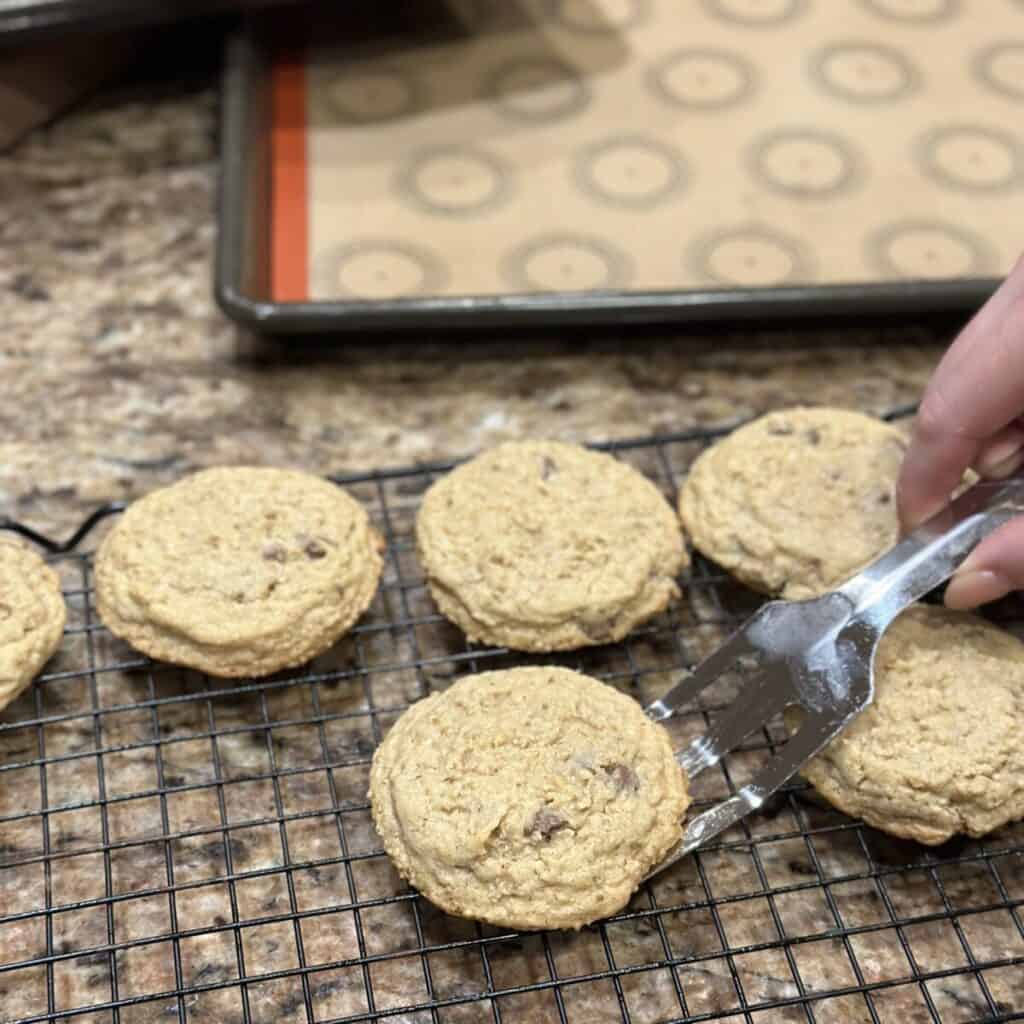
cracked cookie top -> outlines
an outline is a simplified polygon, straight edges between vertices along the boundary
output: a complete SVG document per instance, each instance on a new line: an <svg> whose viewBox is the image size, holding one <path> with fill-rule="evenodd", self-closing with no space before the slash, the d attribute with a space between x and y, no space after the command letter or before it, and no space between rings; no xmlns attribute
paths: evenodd
<svg viewBox="0 0 1024 1024"><path fill-rule="evenodd" d="M619 640L638 624L663 610L679 593L675 578L687 561L679 526L668 502L651 481L631 467L609 455L554 441L526 441L501 444L448 473L427 491L416 523L418 551L432 595L443 614L475 641L529 651L567 650Z"/></svg>
<svg viewBox="0 0 1024 1024"><path fill-rule="evenodd" d="M688 803L686 780L673 755L667 731L647 717L635 700L592 678L558 667L532 667L490 672L464 678L445 691L418 702L403 714L374 754L370 793L376 827L398 871L428 898L450 913L516 928L576 928L620 910L644 877L681 838L683 816Z"/></svg>
<svg viewBox="0 0 1024 1024"><path fill-rule="evenodd" d="M680 493L680 516L695 547L750 586L789 599L809 598L831 590L893 545L900 534L894 489L906 446L905 436L893 426L858 412L823 407L791 409L770 413L736 430L696 459Z"/></svg>
<svg viewBox="0 0 1024 1024"><path fill-rule="evenodd" d="M875 661L875 700L802 773L837 808L889 833L929 844L938 844L961 832L977 837L1024 815L1024 642L974 615L920 604L907 610L890 626L880 642Z"/></svg>
<svg viewBox="0 0 1024 1024"><path fill-rule="evenodd" d="M367 608L375 592L382 568L381 545L364 509L338 486L304 472L272 468L231 467L205 470L141 498L126 511L100 546L95 562L98 612L110 631L152 657L199 669L216 676L258 676L302 663L331 646Z"/></svg>

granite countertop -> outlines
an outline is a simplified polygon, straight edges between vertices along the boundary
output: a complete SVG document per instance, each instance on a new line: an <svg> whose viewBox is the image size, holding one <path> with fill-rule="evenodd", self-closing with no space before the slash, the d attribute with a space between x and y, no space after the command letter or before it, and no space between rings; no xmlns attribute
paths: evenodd
<svg viewBox="0 0 1024 1024"><path fill-rule="evenodd" d="M186 94L114 96L37 133L0 163L0 362L0 511L45 530L63 531L99 502L134 496L199 466L239 462L290 464L321 472L400 464L469 452L500 439L529 435L599 440L720 422L797 401L829 402L875 410L916 399L945 339L923 329L798 333L785 330L723 338L640 335L565 343L554 337L525 341L413 338L403 343L307 349L253 343L220 314L211 297L211 265L215 234L215 91L195 87Z"/></svg>
<svg viewBox="0 0 1024 1024"><path fill-rule="evenodd" d="M216 182L215 91L209 80L114 93L36 133L0 164L0 513L59 537L101 502L134 497L200 466L237 462L293 465L323 472L401 465L470 452L501 439L532 435L599 441L720 424L797 401L834 403L878 412L916 400L951 328L744 331L714 336L642 333L584 339L410 338L395 343L301 348L260 342L239 333L210 298ZM100 668L83 674L85 607L71 580L73 632L44 683L6 713L16 721L66 714L68 721L45 727L47 757L69 755L46 769L48 806L66 810L0 824L0 914L38 911L48 886L56 904L78 906L54 917L54 1000L59 1011L111 999L113 959L119 1000L175 988L176 980L210 986L204 994L121 1008L121 1022L178 1017L220 1023L242 1019L232 921L273 920L240 929L248 974L290 968L297 954L289 907L313 914L300 928L306 963L333 963L358 956L352 910L315 914L359 897L369 955L476 936L473 927L406 904L371 905L397 883L380 857L343 870L331 806L346 806L348 854L376 849L365 805L365 770L372 739L347 721L360 697L345 684L319 687L318 714L328 716L317 747L314 725L247 731L257 724L310 717L306 685L235 694L178 672L119 667L131 654L100 632L87 653ZM789 931L821 938L792 947L804 984L813 991L856 984L820 890L803 900L753 898L723 907L716 923L705 908L663 918L659 927L643 916L608 930L619 967L663 959L666 943L696 960L676 971L694 1014L733 1006L737 976L749 1001L796 998L800 993L778 945L726 961L714 953L722 944L771 944L778 913ZM987 1006L970 974L907 985L906 938L923 970L958 968L965 956L951 925L927 917L943 911L938 892L964 906L993 900L990 878L976 867L936 870L923 850L879 844L875 863L914 858L917 871L891 875L888 891L897 915L925 919L903 933L867 930L850 941L868 982L889 981L874 1000L881 1021L931 1021L926 995L943 1021L977 1019ZM681 1012L669 970L626 975L618 994L607 980L564 988L561 1010L546 993L508 997L500 1005L506 1021L618 1021L623 999L639 1021L667 1020ZM869 925L882 913L861 850L819 837L813 850L800 838L762 848L769 884L798 887L817 872L859 878L830 890L847 923ZM373 1012L364 999L365 970L342 965L312 976L305 992L294 976L247 987L248 1011L253 1021L303 1021L308 998L322 1019ZM530 985L555 966L564 977L608 970L608 948L592 931L550 940L526 937L492 946L489 966L497 986ZM664 879L658 901L685 903L761 890L751 857L739 849L704 858L701 878L691 866ZM398 954L370 965L378 1011L424 999L424 960ZM0 1020L48 1012L43 969L0 973ZM454 998L482 984L480 954L457 948L429 960L435 993ZM979 958L1018 956L1022 940L1005 913L963 920ZM41 918L30 916L0 929L0 962L14 962L47 952ZM0 778L0 822L39 804L39 768L29 766ZM36 763L40 728L0 731L0 764ZM993 999L1007 1011L1022 1008L1019 968L985 975ZM869 1020L862 997L844 997L819 1010L830 1022ZM434 1020L493 1020L487 1001L454 1007ZM287 876L275 870L286 831L291 859L312 865ZM39 820L60 857L44 881ZM209 731L230 730L218 740L223 786L212 777ZM1003 867L1019 899L1024 872L1018 857ZM172 858L179 891L169 910L164 872ZM314 772L310 743L342 767ZM810 807L807 820L827 831L839 817ZM191 935L171 950L169 911ZM267 758L296 770L270 786ZM81 760L101 727L104 755ZM807 1019L792 1007L753 1019ZM129 945L112 958L101 950L112 938ZM407 687L397 672L374 687ZM430 1021L430 1013L402 1014L389 1020Z"/></svg>

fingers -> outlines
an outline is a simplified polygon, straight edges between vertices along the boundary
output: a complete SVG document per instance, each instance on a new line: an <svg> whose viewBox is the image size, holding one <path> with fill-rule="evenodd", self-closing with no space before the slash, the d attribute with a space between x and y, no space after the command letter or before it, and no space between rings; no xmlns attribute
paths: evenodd
<svg viewBox="0 0 1024 1024"><path fill-rule="evenodd" d="M1024 518L1018 518L1002 526L982 542L962 564L947 586L944 600L947 606L954 609L968 609L998 599L1013 590L1024 588Z"/></svg>
<svg viewBox="0 0 1024 1024"><path fill-rule="evenodd" d="M914 426L911 443L902 467L898 487L900 513L905 527L913 526L945 504L966 469L989 452L989 443L1024 411L1024 259L1020 259L1009 276L964 329L942 359L927 388Z"/></svg>
<svg viewBox="0 0 1024 1024"><path fill-rule="evenodd" d="M981 453L982 444L976 439L947 435L942 414L932 412L936 404L934 399L929 406L922 405L915 423L911 442L901 465L897 486L900 518L905 529L910 529L936 512L948 502L950 496L961 480L965 469L974 463Z"/></svg>

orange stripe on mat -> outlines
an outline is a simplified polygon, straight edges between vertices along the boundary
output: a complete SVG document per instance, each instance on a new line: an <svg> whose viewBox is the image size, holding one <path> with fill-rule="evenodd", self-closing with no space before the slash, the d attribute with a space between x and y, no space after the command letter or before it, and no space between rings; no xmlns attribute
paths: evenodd
<svg viewBox="0 0 1024 1024"><path fill-rule="evenodd" d="M299 302L308 299L308 239L306 101L305 65L302 53L282 55L275 63L272 72L271 200L271 293L276 302Z"/></svg>

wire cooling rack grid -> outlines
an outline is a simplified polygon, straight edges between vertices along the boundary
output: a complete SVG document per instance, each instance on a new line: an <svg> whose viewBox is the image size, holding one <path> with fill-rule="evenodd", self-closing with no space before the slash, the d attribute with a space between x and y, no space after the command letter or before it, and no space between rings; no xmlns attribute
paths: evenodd
<svg viewBox="0 0 1024 1024"><path fill-rule="evenodd" d="M952 1022L1024 1020L1024 826L1009 826L981 842L960 840L934 850L896 841L820 805L806 787L796 782L745 823L643 887L623 913L580 933L518 934L448 918L403 885L378 847L365 796L373 747L408 703L461 674L533 660L498 650L469 647L429 601L415 557L411 528L420 496L445 465L339 478L368 509L389 543L384 580L370 613L339 646L301 671L237 685L148 661L109 635L96 620L89 554L118 509L102 510L63 546L32 535L52 551L70 608L66 638L43 678L0 718L0 1021L182 1021L621 1022L690 1021ZM601 677L646 702L717 642L758 600L698 557L677 606L623 642L553 659ZM691 461L716 435L696 432L606 446L674 494ZM694 786L698 808L723 797L752 774L782 735L771 726ZM678 742L697 734L736 690L728 678L670 724Z"/></svg>

